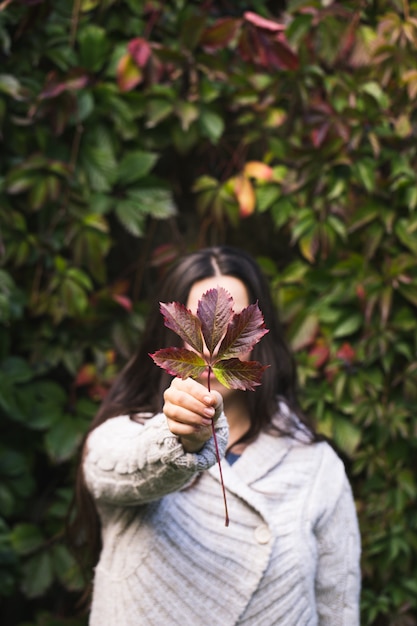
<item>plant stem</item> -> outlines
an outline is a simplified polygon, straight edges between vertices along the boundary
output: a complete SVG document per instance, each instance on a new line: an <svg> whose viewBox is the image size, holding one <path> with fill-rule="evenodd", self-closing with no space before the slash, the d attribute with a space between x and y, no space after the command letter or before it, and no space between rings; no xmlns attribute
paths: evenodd
<svg viewBox="0 0 417 626"><path fill-rule="evenodd" d="M220 474L220 479L222 490L224 503L225 513L225 526L228 527L229 525L229 518L227 502L225 487L223 477L221 462L218 446L217 438L215 430L214 418L212 421L212 433L214 441L215 447L216 456ZM209 393L211 391L210 386L211 367L209 364L208 369L208 381L207 385Z"/></svg>

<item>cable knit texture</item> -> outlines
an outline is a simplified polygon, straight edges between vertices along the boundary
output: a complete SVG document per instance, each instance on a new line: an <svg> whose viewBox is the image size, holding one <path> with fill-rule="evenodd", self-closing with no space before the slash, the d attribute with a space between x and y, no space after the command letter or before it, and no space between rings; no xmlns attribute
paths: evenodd
<svg viewBox="0 0 417 626"><path fill-rule="evenodd" d="M103 549L95 574L90 626L359 626L360 543L357 519L350 487L341 461L326 443L304 444L290 438L261 434L232 466L222 462L230 519L230 527L225 527L223 501L213 440L208 441L199 453L185 453L181 445L168 429L164 415L158 415L141 425L124 416L110 419L91 433L84 468L87 484L96 501L102 524ZM223 455L227 442L227 423L223 415L216 425L219 446Z"/></svg>

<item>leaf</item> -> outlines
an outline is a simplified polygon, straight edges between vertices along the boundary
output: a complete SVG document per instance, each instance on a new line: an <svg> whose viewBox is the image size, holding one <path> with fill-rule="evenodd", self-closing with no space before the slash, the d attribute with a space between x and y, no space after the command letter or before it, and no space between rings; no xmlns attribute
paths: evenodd
<svg viewBox="0 0 417 626"><path fill-rule="evenodd" d="M233 299L224 288L219 287L218 289L211 289L204 294L198 304L197 311L197 315L200 319L202 332L209 353L212 355L215 349L226 332L228 324L231 320L233 313L232 305Z"/></svg>
<svg viewBox="0 0 417 626"><path fill-rule="evenodd" d="M117 68L117 83L120 91L125 92L133 90L143 79L143 74L141 69L135 63L130 54L125 54L119 60Z"/></svg>
<svg viewBox="0 0 417 626"><path fill-rule="evenodd" d="M33 524L27 523L20 523L15 526L10 536L11 541L14 548L19 555L27 555L41 547L44 541L44 538L38 527Z"/></svg>
<svg viewBox="0 0 417 626"><path fill-rule="evenodd" d="M249 216L255 211L256 199L255 191L252 184L249 179L243 175L239 175L233 179L234 183L234 192L239 205L239 215L244 218Z"/></svg>
<svg viewBox="0 0 417 626"><path fill-rule="evenodd" d="M191 313L192 312L180 303L173 302L168 304L160 303L160 310L164 317L165 326L169 328L182 338L184 342L200 353L203 351L203 344L201 332L201 322L199 318Z"/></svg>
<svg viewBox="0 0 417 626"><path fill-rule="evenodd" d="M194 346L196 352L183 348L174 347L161 349L150 355L156 364L173 375L183 378L198 378L207 371L207 387L210 392L210 373L213 372L218 381L227 388L243 390L252 390L261 383L262 374L267 367L255 361L242 361L238 358L224 358L224 354L233 355L249 351L267 331L264 326L263 318L257 304L246 307L238 314L233 315L233 298L224 288L220 287L206 291L197 304L197 316L193 315L182 303L160 303L160 309L166 326L175 332L188 344ZM215 446L225 509L225 526L229 525L226 493L223 479L214 421L212 419L212 435ZM209 352L208 358L203 354L203 337ZM215 356L214 351L224 336L219 353Z"/></svg>
<svg viewBox="0 0 417 626"><path fill-rule="evenodd" d="M207 362L197 353L184 348L171 347L172 348L161 349L150 355L156 364L172 375L182 378L198 378L207 368Z"/></svg>
<svg viewBox="0 0 417 626"><path fill-rule="evenodd" d="M251 304L233 317L227 329L226 334L221 342L217 356L218 359L228 359L244 352L249 352L269 330L265 328L263 316L257 304Z"/></svg>
<svg viewBox="0 0 417 626"><path fill-rule="evenodd" d="M200 122L202 134L208 138L213 144L217 143L223 133L224 129L224 120L220 115L213 111L207 109L201 111Z"/></svg>
<svg viewBox="0 0 417 626"><path fill-rule="evenodd" d="M206 29L203 33L200 42L204 50L208 52L215 52L223 49L231 42L238 32L241 25L241 20L229 17L219 19L211 26Z"/></svg>
<svg viewBox="0 0 417 626"><path fill-rule="evenodd" d="M90 72L99 72L107 58L109 46L105 29L94 24L90 24L81 30L78 38L80 47L79 52L81 65Z"/></svg>
<svg viewBox="0 0 417 626"><path fill-rule="evenodd" d="M231 359L223 360L216 363L213 368L213 372L219 382L227 388L243 390L252 390L261 384L261 378L264 371L269 366L264 366L256 361L242 361L236 357Z"/></svg>
<svg viewBox="0 0 417 626"><path fill-rule="evenodd" d="M156 162L158 158L156 154L139 150L134 150L136 151L129 152L125 155L119 165L117 175L117 182L122 185L127 185L136 181L148 174Z"/></svg>
<svg viewBox="0 0 417 626"><path fill-rule="evenodd" d="M49 552L44 551L31 557L23 566L23 577L22 588L28 598L36 598L44 594L52 583L53 579L52 562Z"/></svg>

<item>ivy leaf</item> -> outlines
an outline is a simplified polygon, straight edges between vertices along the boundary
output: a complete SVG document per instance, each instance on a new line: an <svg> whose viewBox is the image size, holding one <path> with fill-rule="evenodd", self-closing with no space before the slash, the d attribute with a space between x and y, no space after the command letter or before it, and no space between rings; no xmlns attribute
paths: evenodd
<svg viewBox="0 0 417 626"><path fill-rule="evenodd" d="M171 348L160 349L153 354L151 356L155 363L172 375L184 378L198 378L207 368L207 362L197 353L184 348L171 347Z"/></svg>

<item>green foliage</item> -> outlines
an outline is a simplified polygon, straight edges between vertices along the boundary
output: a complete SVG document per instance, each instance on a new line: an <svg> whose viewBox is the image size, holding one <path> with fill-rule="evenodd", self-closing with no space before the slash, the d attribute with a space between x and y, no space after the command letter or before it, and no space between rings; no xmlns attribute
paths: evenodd
<svg viewBox="0 0 417 626"><path fill-rule="evenodd" d="M417 3L395 0L375 2L303 0L247 3L68 0L25 2L0 3L0 369L0 585L5 625L84 623L71 602L80 577L63 541L64 520L72 492L77 447L101 398L141 333L147 298L163 265L179 252L215 241L245 246L258 257L268 275L299 363L303 405L317 420L320 429L333 437L345 457L357 503L363 540L363 626L417 625L416 465L417 337L417 184L416 118L417 114Z"/></svg>

